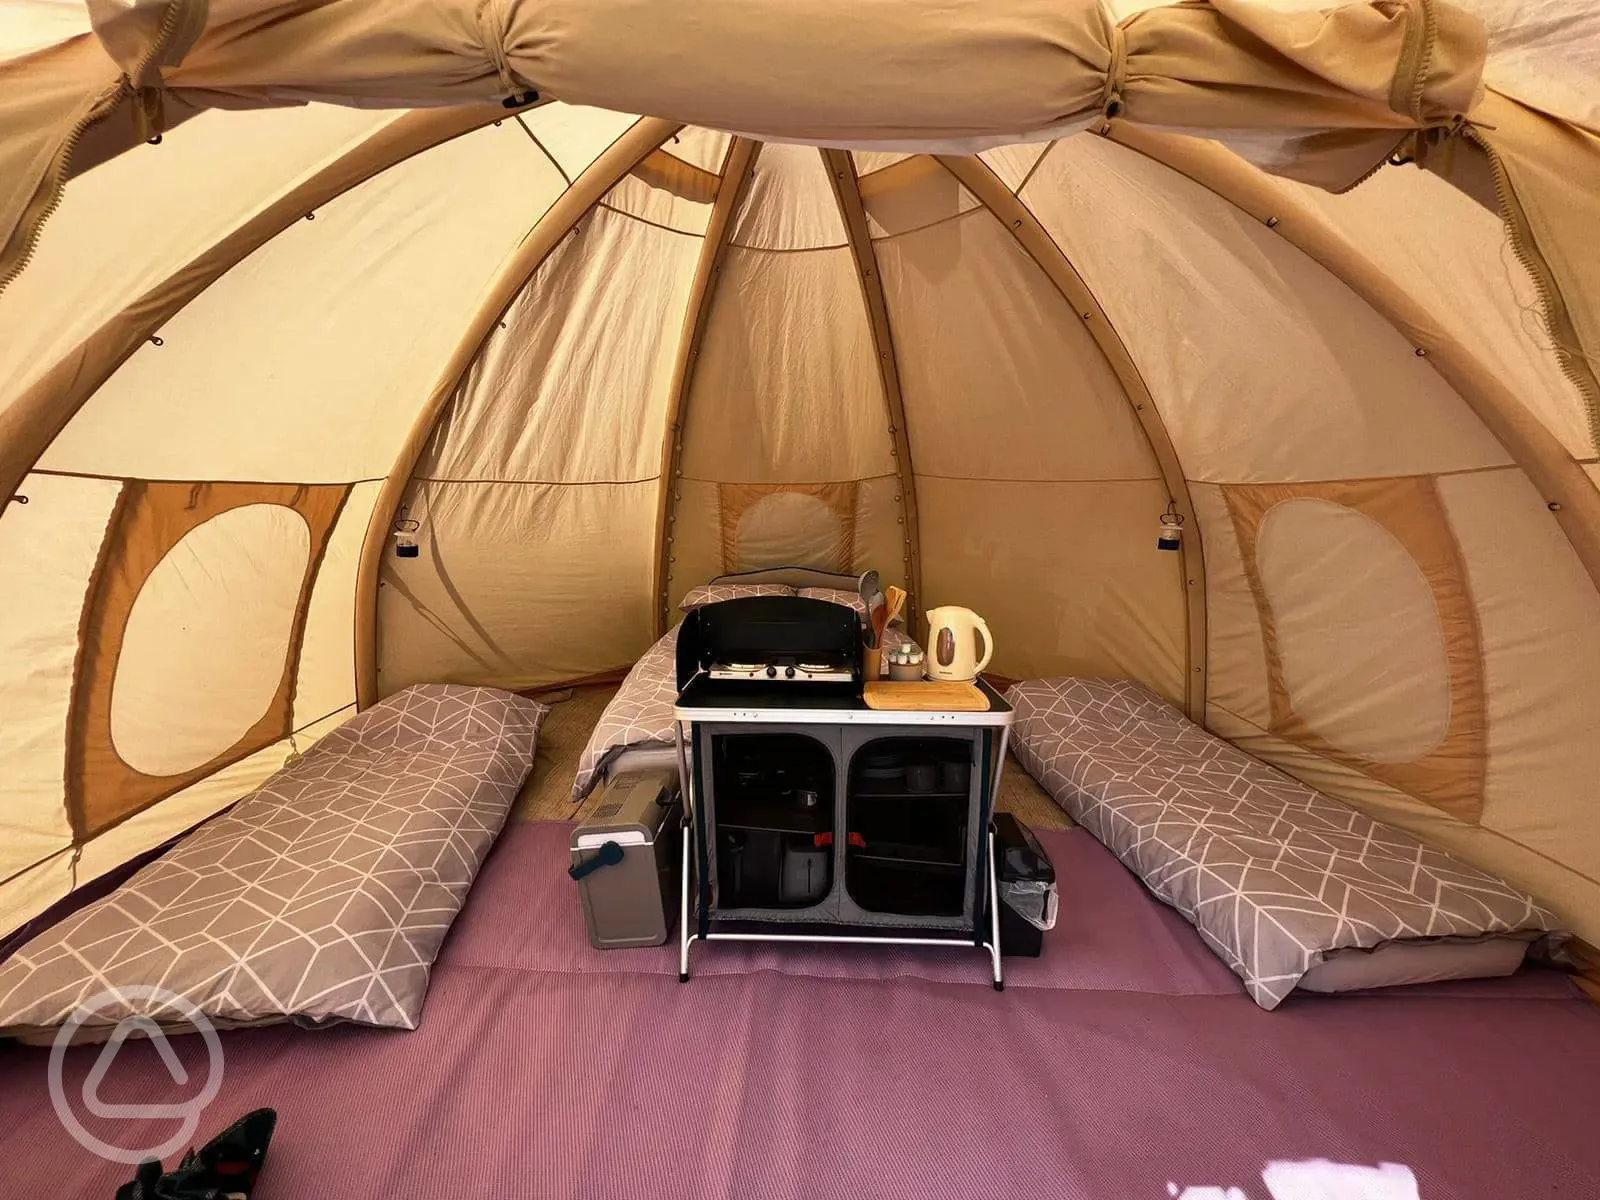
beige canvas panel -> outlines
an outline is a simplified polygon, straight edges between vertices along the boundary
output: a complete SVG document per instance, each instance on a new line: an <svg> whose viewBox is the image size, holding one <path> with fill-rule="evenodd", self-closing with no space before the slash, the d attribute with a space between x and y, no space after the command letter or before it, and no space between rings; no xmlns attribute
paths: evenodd
<svg viewBox="0 0 1600 1200"><path fill-rule="evenodd" d="M690 165L660 149L645 159L632 173L613 188L602 202L603 206L683 234L704 236L720 180L720 175Z"/></svg>
<svg viewBox="0 0 1600 1200"><path fill-rule="evenodd" d="M115 481L55 477L35 474L23 481L27 505L13 503L0 510L0 562L4 563L4 601L0 608L0 746L0 880L11 878L70 845L72 834L63 801L66 734L79 632L79 615L121 485ZM7 924L0 907L0 925Z"/></svg>
<svg viewBox="0 0 1600 1200"><path fill-rule="evenodd" d="M1268 671L1258 606L1242 560L1238 538L1220 486L1208 484L1191 484L1191 494L1205 555L1208 644L1208 710L1220 706L1264 729L1271 721Z"/></svg>
<svg viewBox="0 0 1600 1200"><path fill-rule="evenodd" d="M1414 474L1504 465L1509 456L1477 418L1389 323L1315 262L1217 195L1155 162L1095 136L1083 135L1059 142L1021 193L1096 293L1141 369L1190 478L1215 482L1265 482Z"/></svg>
<svg viewBox="0 0 1600 1200"><path fill-rule="evenodd" d="M1006 184L1014 193L1020 190L1054 142L1041 141L1003 146L985 151L979 156Z"/></svg>
<svg viewBox="0 0 1600 1200"><path fill-rule="evenodd" d="M862 177L894 165L912 156L908 152L887 150L857 149L851 151L852 161L858 176Z"/></svg>
<svg viewBox="0 0 1600 1200"><path fill-rule="evenodd" d="M1591 870L1574 867L1522 845L1485 826L1464 824L1438 809L1342 763L1321 756L1307 748L1268 733L1220 707L1212 707L1208 723L1214 731L1250 753L1332 797L1443 848L1525 890L1556 912L1579 936L1591 942L1600 934L1600 881Z"/></svg>
<svg viewBox="0 0 1600 1200"><path fill-rule="evenodd" d="M45 861L14 876L0 881L0 927L8 934L46 911L73 889L74 865L70 849L66 849Z"/></svg>
<svg viewBox="0 0 1600 1200"><path fill-rule="evenodd" d="M669 527L673 541L668 550L666 563L667 625L675 624L680 617L679 603L688 591L723 573L723 530L720 506L720 485L712 481L703 481L684 477L673 482L675 497Z"/></svg>
<svg viewBox="0 0 1600 1200"><path fill-rule="evenodd" d="M736 247L774 251L792 251L844 246L848 238L821 155L813 147L768 143L763 146L734 219L731 243Z"/></svg>
<svg viewBox="0 0 1600 1200"><path fill-rule="evenodd" d="M289 481L379 478L389 469L417 408L491 275L565 185L552 165L513 123L469 133L397 165L288 229L223 277L162 327L161 343L137 350L71 421L41 462L52 469L153 478Z"/></svg>
<svg viewBox="0 0 1600 1200"><path fill-rule="evenodd" d="M657 477L660 470L660 441L677 333L702 241L599 207L559 244L503 316L442 417L418 467L419 475L446 480L573 482L635 482Z"/></svg>
<svg viewBox="0 0 1600 1200"><path fill-rule="evenodd" d="M1020 678L1059 674L1108 675L1137 679L1181 705L1185 693L1186 613L1179 555L1156 549L1156 519L1168 500L1160 481L1031 483L966 481L918 476L924 581L928 607L952 604L969 607L984 617L994 633L996 646L992 669L998 674Z"/></svg>
<svg viewBox="0 0 1600 1200"><path fill-rule="evenodd" d="M855 559L846 572L857 575L869 569L878 570L883 586L895 585L907 589L911 566L905 536L905 523L898 475L860 480L855 486L857 499L854 543Z"/></svg>
<svg viewBox="0 0 1600 1200"><path fill-rule="evenodd" d="M1286 182L1279 185L1316 208L1324 219L1417 300L1455 337L1472 346L1574 456L1585 457L1596 453L1582 398L1564 372L1539 314L1539 298L1533 281L1518 258L1497 215L1430 171L1383 169L1359 187L1341 196Z"/></svg>
<svg viewBox="0 0 1600 1200"><path fill-rule="evenodd" d="M1585 394L1593 438L1600 445L1600 301L1593 281L1600 276L1600 244L1592 233L1600 221L1600 133L1575 128L1492 93L1473 115L1476 123L1469 132L1492 154L1494 184L1503 217L1539 283L1548 332L1568 371Z"/></svg>
<svg viewBox="0 0 1600 1200"><path fill-rule="evenodd" d="M1551 512L1596 585L1600 587L1600 495L1555 437L1469 346L1449 336L1420 303L1301 205L1283 203L1291 198L1233 156L1201 142L1140 131L1123 122L1113 122L1112 136L1161 160L1217 192L1259 220L1271 224L1286 239L1332 271L1418 345L1441 376L1468 403L1547 498ZM1456 162L1485 161L1464 143L1452 154L1430 156Z"/></svg>
<svg viewBox="0 0 1600 1200"><path fill-rule="evenodd" d="M869 236L874 239L901 235L949 220L979 207L979 202L930 156L917 156L877 171L868 178L859 178L859 189L866 217Z"/></svg>
<svg viewBox="0 0 1600 1200"><path fill-rule="evenodd" d="M1600 91L1594 84L1600 76L1600 8L1586 0L1455 0L1484 19L1490 30L1484 83L1536 109L1600 133Z"/></svg>
<svg viewBox="0 0 1600 1200"><path fill-rule="evenodd" d="M81 886L138 855L156 847L198 825L265 783L272 775L285 766L294 753L304 753L310 746L355 714L353 706L337 712L234 763L224 767L83 844L77 868L75 886Z"/></svg>
<svg viewBox="0 0 1600 1200"><path fill-rule="evenodd" d="M686 406L682 471L691 478L740 483L839 482L893 473L894 463L872 339L851 252L845 248L799 253L777 254L729 246L710 311L699 360ZM757 171L766 160L770 146L757 158ZM815 150L805 152L821 164Z"/></svg>
<svg viewBox="0 0 1600 1200"><path fill-rule="evenodd" d="M449 406L471 366L508 309L548 257L598 205L604 194L682 127L678 123L645 117L632 124L550 207L499 270L472 313L446 362L440 367L388 471L367 529L358 571L355 640L358 705L365 708L380 699L377 620L381 570L390 548L391 530L417 466L442 415Z"/></svg>
<svg viewBox="0 0 1600 1200"><path fill-rule="evenodd" d="M1237 535L1243 566L1258 604L1267 664L1272 716L1269 731L1355 767L1471 824L1482 816L1487 749L1484 660L1477 613L1461 553L1433 479L1414 477L1304 484L1226 486L1222 490ZM1284 508L1299 510L1279 536L1268 528ZM1400 724L1392 734L1367 733L1364 727L1383 720ZM1388 584L1389 591L1375 603L1365 591ZM1354 730L1360 745L1335 741ZM1345 513L1364 519L1376 528L1339 518ZM1314 521L1303 506L1317 501ZM1422 580L1407 578L1413 567Z"/></svg>
<svg viewBox="0 0 1600 1200"><path fill-rule="evenodd" d="M733 137L724 131L697 127L686 127L673 137L664 147L664 151L689 164L702 170L715 174L721 173Z"/></svg>
<svg viewBox="0 0 1600 1200"><path fill-rule="evenodd" d="M381 485L376 481L353 486L326 546L309 600L300 647L293 702L293 725L300 728L355 703L353 632L356 580L362 541Z"/></svg>
<svg viewBox="0 0 1600 1200"><path fill-rule="evenodd" d="M75 179L43 232L28 270L0 293L0 409L10 404L26 386L119 310L319 167L336 158L394 119L395 113L316 105L294 109L204 113L173 131L159 147L142 147Z"/></svg>
<svg viewBox="0 0 1600 1200"><path fill-rule="evenodd" d="M917 476L1018 480L1140 479L1157 477L1158 468L1123 389L1079 317L1006 230L986 210L876 245L892 327L896 332L909 433Z"/></svg>
<svg viewBox="0 0 1600 1200"><path fill-rule="evenodd" d="M471 682L515 690L585 676L629 664L641 655L652 639L649 588L655 519L654 482L614 485L416 483L407 492L408 509L421 520L419 557L402 559L386 551L378 597L378 679L381 696L418 682Z"/></svg>
<svg viewBox="0 0 1600 1200"><path fill-rule="evenodd" d="M80 656L69 724L66 781L67 807L79 840L89 838L284 735L291 728L293 683L305 612L320 560L348 490L344 487L213 483L151 483L131 480L123 487L83 609ZM117 752L115 694L137 682L125 673L122 655L131 629L143 642L148 636L133 625L148 583L160 569L181 592L184 574L212 585L197 592L228 612L207 612L196 617L210 623L232 618L252 629L247 618L266 619L249 654L284 646L275 686L268 696L251 695L250 707L260 704L260 714L232 743L193 767L152 774L138 769ZM277 553L283 545L230 544L228 540L191 540L208 522L237 510L267 505L288 508L308 527L308 551L300 568L287 639L280 637L275 604L253 613L248 601L252 586L266 581L250 578L251 555L262 555L254 565L262 577L282 572ZM215 712L229 722L242 705L227 689L245 685L250 677L214 655L187 665L182 655L198 653L204 644L189 641L187 624L177 623L172 632L173 662L167 663L147 645L129 670L173 673L192 668L196 682L183 711L172 711L169 718L205 729ZM157 612L171 612L176 623L181 611L158 603ZM216 551L209 559L196 553L198 545Z"/></svg>
<svg viewBox="0 0 1600 1200"><path fill-rule="evenodd" d="M1520 472L1509 471L1441 479L1438 490L1464 553L1479 613L1488 690L1488 770L1482 823L1521 844L1600 879L1600 806L1594 801L1600 775L1600 598L1545 510L1541 498Z"/></svg>
<svg viewBox="0 0 1600 1200"><path fill-rule="evenodd" d="M0 63L92 32L85 5L77 0L9 0L0 10Z"/></svg>
<svg viewBox="0 0 1600 1200"><path fill-rule="evenodd" d="M667 548L666 580L667 584L667 624L678 624L678 603L692 587L698 587L722 573L722 507L720 503L720 484L694 478L678 478L672 486L675 496L669 528L673 543Z"/></svg>
<svg viewBox="0 0 1600 1200"><path fill-rule="evenodd" d="M605 109L558 102L518 115L517 119L552 159L569 182L575 179L597 159L602 152L638 119L634 115Z"/></svg>

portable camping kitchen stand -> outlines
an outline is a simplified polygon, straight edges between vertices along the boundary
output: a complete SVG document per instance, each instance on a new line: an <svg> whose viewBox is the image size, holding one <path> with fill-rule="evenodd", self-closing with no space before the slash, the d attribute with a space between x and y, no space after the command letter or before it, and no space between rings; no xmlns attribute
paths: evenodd
<svg viewBox="0 0 1600 1200"><path fill-rule="evenodd" d="M680 982L688 979L691 942L721 940L968 946L989 952L995 990L1003 989L993 831L989 828L1012 721L1012 709L986 682L977 683L989 705L983 712L871 710L860 697L813 694L806 685L734 690L702 677L685 689L674 709L676 750L685 805L680 916Z"/></svg>

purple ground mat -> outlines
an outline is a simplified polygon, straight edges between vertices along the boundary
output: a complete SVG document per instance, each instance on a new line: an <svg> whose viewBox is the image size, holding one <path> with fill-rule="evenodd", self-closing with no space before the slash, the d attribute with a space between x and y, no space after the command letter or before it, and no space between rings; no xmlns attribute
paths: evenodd
<svg viewBox="0 0 1600 1200"><path fill-rule="evenodd" d="M1293 998L1274 1013L1261 1012L1182 921L1151 898L1082 831L1043 836L1062 880L1061 918L1038 962L1011 960L1008 990L995 994L978 951L697 946L692 981L680 986L671 950L591 951L564 869L569 826L551 823L507 830L441 958L419 1031L269 1029L224 1033L223 1087L201 1121L201 1139L255 1105L277 1106L281 1120L258 1200L432 1200L436 1197L994 1197L1188 1200L1273 1200L1261 1177L1270 1161L1404 1166L1422 1200L1600 1195L1600 1011L1553 974L1353 996ZM47 1096L45 1049L0 1048L0 1178L16 1195L107 1198L132 1171L97 1160L66 1135ZM171 1041L192 1078L179 1088L151 1043L125 1043L97 1090L101 1103L172 1102L205 1082L205 1046L194 1036ZM123 1146L168 1136L174 1121L92 1119L73 1106L90 1130ZM63 1094L79 1102L101 1049L86 1046L66 1053Z"/></svg>

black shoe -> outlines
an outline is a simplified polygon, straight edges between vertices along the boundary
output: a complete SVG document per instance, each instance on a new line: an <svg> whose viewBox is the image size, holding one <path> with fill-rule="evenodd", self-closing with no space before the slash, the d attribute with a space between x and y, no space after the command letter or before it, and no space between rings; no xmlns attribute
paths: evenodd
<svg viewBox="0 0 1600 1200"><path fill-rule="evenodd" d="M201 1148L187 1152L175 1171L162 1175L160 1163L152 1161L141 1164L133 1181L118 1190L115 1200L248 1200L257 1182L275 1128L276 1112L265 1108L245 1115Z"/></svg>

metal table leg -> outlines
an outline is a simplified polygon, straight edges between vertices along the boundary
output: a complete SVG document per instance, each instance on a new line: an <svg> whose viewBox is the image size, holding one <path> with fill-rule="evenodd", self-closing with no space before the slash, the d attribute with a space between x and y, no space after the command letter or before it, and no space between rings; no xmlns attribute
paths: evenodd
<svg viewBox="0 0 1600 1200"><path fill-rule="evenodd" d="M688 981L688 963L691 938L689 926L690 892L691 883L690 874L692 827L687 819L681 827L682 835L681 891L680 916L680 963L679 982Z"/></svg>
<svg viewBox="0 0 1600 1200"><path fill-rule="evenodd" d="M694 822L696 818L696 808L684 742L682 722L674 722L674 729L681 791L685 804L685 814L682 826L680 909L680 961L679 982L685 982L689 979L688 968L690 944L692 940L689 924L691 880L691 841L694 835Z"/></svg>
<svg viewBox="0 0 1600 1200"><path fill-rule="evenodd" d="M987 863L989 903L991 911L991 940L988 947L991 954L994 990L1001 992L1004 988L1003 973L1000 946L1000 920L997 877L995 866L995 836L992 827L987 833Z"/></svg>

